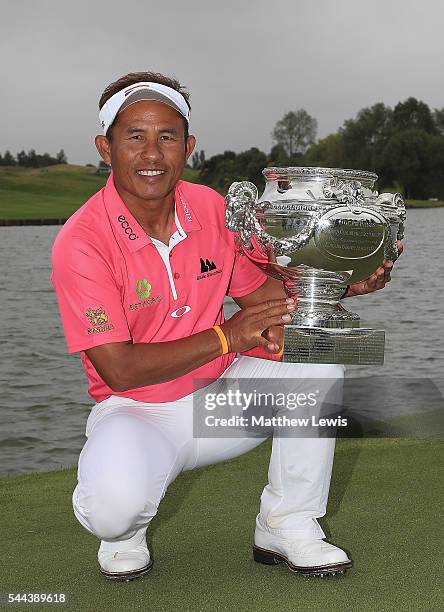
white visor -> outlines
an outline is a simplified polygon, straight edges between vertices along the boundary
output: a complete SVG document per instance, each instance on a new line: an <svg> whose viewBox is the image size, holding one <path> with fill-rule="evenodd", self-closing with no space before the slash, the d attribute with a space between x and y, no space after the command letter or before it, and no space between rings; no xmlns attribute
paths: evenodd
<svg viewBox="0 0 444 612"><path fill-rule="evenodd" d="M104 105L99 113L99 118L103 133L105 135L118 113L133 103L143 100L153 100L162 102L173 108L183 116L189 124L190 110L182 94L176 90L161 84L150 82L140 82L131 85L121 90L112 96Z"/></svg>

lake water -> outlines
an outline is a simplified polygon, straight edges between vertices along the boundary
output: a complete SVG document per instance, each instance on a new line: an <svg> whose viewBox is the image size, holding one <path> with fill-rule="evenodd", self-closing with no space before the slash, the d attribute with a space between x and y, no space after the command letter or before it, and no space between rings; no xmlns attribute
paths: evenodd
<svg viewBox="0 0 444 612"><path fill-rule="evenodd" d="M1 319L0 336L1 350L0 379L0 474L13 474L54 469L75 464L85 440L84 433L85 423L93 403L86 392L86 381L78 354L68 356L54 293L49 279L51 247L60 227L56 226L34 227L0 227L0 297ZM404 253L396 264L393 280L383 291L344 301L347 308L359 313L364 322L372 327L386 329L386 365L382 368L348 367L347 378L371 379L374 386L380 387L382 399L390 387L392 392L391 409L394 415L406 412L406 395L418 395L413 408L421 411L419 391L431 386L444 392L443 374L444 346L442 339L443 309L441 302L443 291L442 277L444 213L442 209L409 210ZM234 304L226 302L227 316L234 311Z"/></svg>

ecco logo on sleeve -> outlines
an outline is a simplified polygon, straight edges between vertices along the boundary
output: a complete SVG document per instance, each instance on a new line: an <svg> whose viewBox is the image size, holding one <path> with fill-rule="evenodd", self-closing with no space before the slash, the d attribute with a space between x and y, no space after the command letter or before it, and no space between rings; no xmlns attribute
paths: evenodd
<svg viewBox="0 0 444 612"><path fill-rule="evenodd" d="M134 233L133 234L133 230L129 225L129 223L123 215L119 215L117 218L125 232L125 234L127 234L129 240L135 240L139 237Z"/></svg>

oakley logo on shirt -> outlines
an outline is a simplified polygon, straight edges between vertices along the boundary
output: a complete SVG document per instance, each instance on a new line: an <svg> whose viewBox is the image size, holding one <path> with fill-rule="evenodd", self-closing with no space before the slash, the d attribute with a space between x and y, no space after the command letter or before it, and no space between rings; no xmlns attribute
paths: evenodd
<svg viewBox="0 0 444 612"><path fill-rule="evenodd" d="M179 318L191 311L191 307L187 305L186 305L179 308L172 312L170 316L174 318Z"/></svg>

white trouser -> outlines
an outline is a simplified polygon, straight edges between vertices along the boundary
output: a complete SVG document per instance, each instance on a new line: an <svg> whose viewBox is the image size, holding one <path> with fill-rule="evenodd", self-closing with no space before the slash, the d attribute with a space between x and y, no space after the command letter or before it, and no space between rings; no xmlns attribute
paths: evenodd
<svg viewBox="0 0 444 612"><path fill-rule="evenodd" d="M163 403L145 403L127 398L113 396L94 406L87 420L86 432L87 440L80 454L78 466L78 483L73 494L73 505L75 516L86 529L104 541L128 540L148 524L155 515L168 486L183 471L234 458L252 449L263 442L265 438L193 438L193 398L192 394L173 402ZM268 476L269 481L261 496L260 514L262 520L273 533L298 538L309 537L322 538L326 536L315 519L325 515L333 461L335 438L281 437L274 436ZM293 379L295 390L306 390L312 378L322 382L321 399L341 405L344 367L340 365L306 364L291 364L240 356L224 373L221 377L252 379L275 378Z"/></svg>

